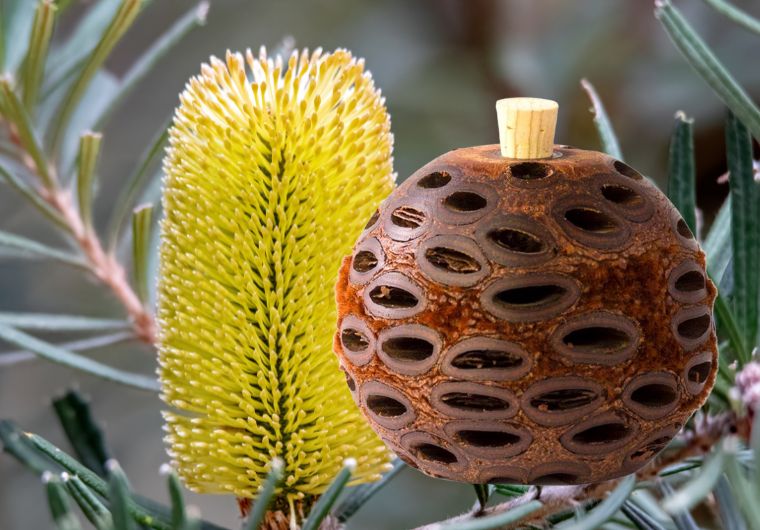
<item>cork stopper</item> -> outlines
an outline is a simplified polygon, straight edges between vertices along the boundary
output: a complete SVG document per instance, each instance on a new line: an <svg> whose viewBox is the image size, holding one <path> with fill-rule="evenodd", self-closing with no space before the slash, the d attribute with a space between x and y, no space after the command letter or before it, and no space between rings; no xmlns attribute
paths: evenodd
<svg viewBox="0 0 760 530"><path fill-rule="evenodd" d="M520 97L502 99L496 102L496 107L502 156L515 159L536 159L552 157L554 138L558 109L558 105L555 101L537 98Z"/></svg>

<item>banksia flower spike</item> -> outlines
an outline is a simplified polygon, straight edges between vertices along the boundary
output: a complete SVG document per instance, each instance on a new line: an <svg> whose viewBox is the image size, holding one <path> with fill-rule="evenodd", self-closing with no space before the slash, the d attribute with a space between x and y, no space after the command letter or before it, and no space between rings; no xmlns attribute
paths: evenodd
<svg viewBox="0 0 760 530"><path fill-rule="evenodd" d="M388 467L388 453L355 406L330 346L337 317L333 289L342 257L347 254L370 214L393 188L392 139L385 103L362 62L343 49L327 55L319 51L294 53L286 63L265 55L228 53L225 62L214 58L188 83L175 116L165 166L159 292L160 358L163 398L174 410L165 414L169 453L188 487L202 493L231 493L242 499L255 498L274 457L284 462L284 479L278 494L279 506L305 504L324 491L348 457L357 460L353 483L373 481Z"/></svg>

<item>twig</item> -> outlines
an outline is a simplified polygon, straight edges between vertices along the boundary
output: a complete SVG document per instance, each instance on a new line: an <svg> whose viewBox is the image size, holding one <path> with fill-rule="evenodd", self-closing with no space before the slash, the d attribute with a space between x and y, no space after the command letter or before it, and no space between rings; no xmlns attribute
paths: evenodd
<svg viewBox="0 0 760 530"><path fill-rule="evenodd" d="M419 527L414 530L433 530L441 526L470 520L476 517L488 517L509 511L537 499L543 503L543 507L516 521L507 528L520 527L532 522L541 522L554 513L582 504L601 499L618 485L620 479L600 483L574 486L549 486L539 489L534 487L524 494L508 501L485 509L478 513L471 511L448 520ZM693 430L682 434L683 446L673 451L669 451L654 460L636 473L637 482L656 479L661 471L672 465L690 457L707 454L716 442L727 434L748 435L746 418L737 418L734 413L729 412L713 417L705 416L698 420Z"/></svg>
<svg viewBox="0 0 760 530"><path fill-rule="evenodd" d="M61 216L67 230L73 238L86 260L88 270L103 284L108 287L124 307L132 323L134 332L138 339L152 345L156 342L155 320L150 310L144 306L128 281L125 269L113 254L105 252L102 243L94 230L85 226L79 211L74 205L70 191L61 187L55 168L51 165L48 176L49 181L35 187L41 198L53 207ZM35 175L41 176L36 165L30 156L15 137L11 123L11 140L19 149L18 155L26 167Z"/></svg>

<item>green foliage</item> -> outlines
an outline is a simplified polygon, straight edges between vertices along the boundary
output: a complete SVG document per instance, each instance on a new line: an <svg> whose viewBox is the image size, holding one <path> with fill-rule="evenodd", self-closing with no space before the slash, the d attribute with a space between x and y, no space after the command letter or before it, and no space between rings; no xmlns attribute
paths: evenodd
<svg viewBox="0 0 760 530"><path fill-rule="evenodd" d="M131 242L133 259L118 270L132 269L134 280L117 286L125 293L123 314L113 318L14 312L0 313L0 340L39 357L142 390L158 391L154 378L115 369L80 354L90 346L97 348L125 338L143 338L140 317L149 314L148 257L154 221L150 207L135 210L130 231L128 216L155 174L156 160L166 144L166 126L157 132L123 182L109 222L107 244L101 247L92 215L99 148L108 139L85 129L103 130L124 98L191 29L203 24L208 6L205 1L175 22L119 80L102 66L146 3L138 0L103 0L93 3L66 39L59 39L55 29L69 2L10 0L2 5L0 48L0 112L4 126L15 135L19 149L15 157L0 156L0 179L49 222L53 231L71 246L65 249L0 230L0 259L39 259L62 263L101 278L103 263L87 247L96 242L103 256L113 257L121 246ZM476 491L482 506L500 497L508 502L429 527L456 530L499 528L541 515L544 524L564 529L631 528L665 530L698 528L692 513L711 502L718 526L731 530L760 529L760 419L756 419L751 441L723 431L712 447L665 466L654 481L631 475L594 497L573 497L545 502L541 489L516 485L477 486ZM758 340L760 287L760 190L753 167L751 138L760 139L760 110L670 0L659 0L655 13L669 37L691 66L731 111L725 129L731 192L703 240L710 275L721 290L715 308L721 347L720 375L707 409L691 422L693 433L723 418L748 422L745 404L736 401L735 373L750 362ZM53 524L61 530L76 530L89 524L98 530L156 529L163 530L225 530L201 519L193 508L185 505L181 485L172 469L165 469L171 506L164 506L131 492L125 474L111 458L102 432L92 417L87 402L75 392L69 392L52 404L75 458L38 435L23 432L9 420L0 421L2 449L43 480ZM697 233L693 123L678 114L669 153L668 195L693 231ZM395 477L405 466L398 460L381 481L354 488L334 507L352 475L349 461L312 509L302 528L316 530L329 516L345 523ZM602 101L590 82L581 83L592 103L595 124L604 150L622 160L622 150ZM281 465L275 460L245 526L247 530L258 528L282 479ZM723 0L704 1L745 29L760 33L760 22ZM36 332L75 334L76 340L59 344L35 337ZM689 443L689 438L676 440L664 454L673 455ZM69 175L76 176L76 201L67 195Z"/></svg>

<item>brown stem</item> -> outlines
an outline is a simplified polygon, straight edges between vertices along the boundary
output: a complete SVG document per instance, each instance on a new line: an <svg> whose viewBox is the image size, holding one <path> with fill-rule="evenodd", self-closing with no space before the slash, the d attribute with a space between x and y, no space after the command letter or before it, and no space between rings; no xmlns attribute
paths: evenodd
<svg viewBox="0 0 760 530"><path fill-rule="evenodd" d="M109 288L124 307L131 320L135 333L139 339L149 344L156 344L154 317L142 303L129 283L125 269L113 255L105 252L99 238L92 228L84 225L78 210L74 206L71 194L68 190L57 188L51 190L44 190L40 193L54 208L60 212L87 261L91 272L98 280Z"/></svg>
<svg viewBox="0 0 760 530"><path fill-rule="evenodd" d="M132 323L133 329L138 339L155 346L156 340L155 320L151 312L139 299L129 282L124 268L114 255L105 252L101 242L94 230L83 223L80 213L74 205L70 191L60 188L55 168L50 167L51 186L40 185L38 189L39 195L61 214L69 230L87 261L90 271L100 282L108 287L124 307ZM19 147L19 156L22 162L33 174L39 175L38 169L29 155L23 148L13 125L8 123L11 142Z"/></svg>
<svg viewBox="0 0 760 530"><path fill-rule="evenodd" d="M504 528L517 528L533 522L541 522L551 515L565 509L587 502L601 499L619 484L620 478L602 483L574 486L551 486L540 489L532 488L524 494L508 501L486 509L477 514L472 511L445 521L419 527L415 530L436 530L444 523L463 522L477 517L494 515L506 512L538 498L544 504L540 509ZM685 433L681 438L683 446L673 451L668 451L648 464L636 473L637 481L643 481L655 479L666 468L687 458L707 454L716 443L725 435L734 434L744 437L749 433L747 418L737 418L734 413L728 412L711 418L706 416L695 425L694 429Z"/></svg>

